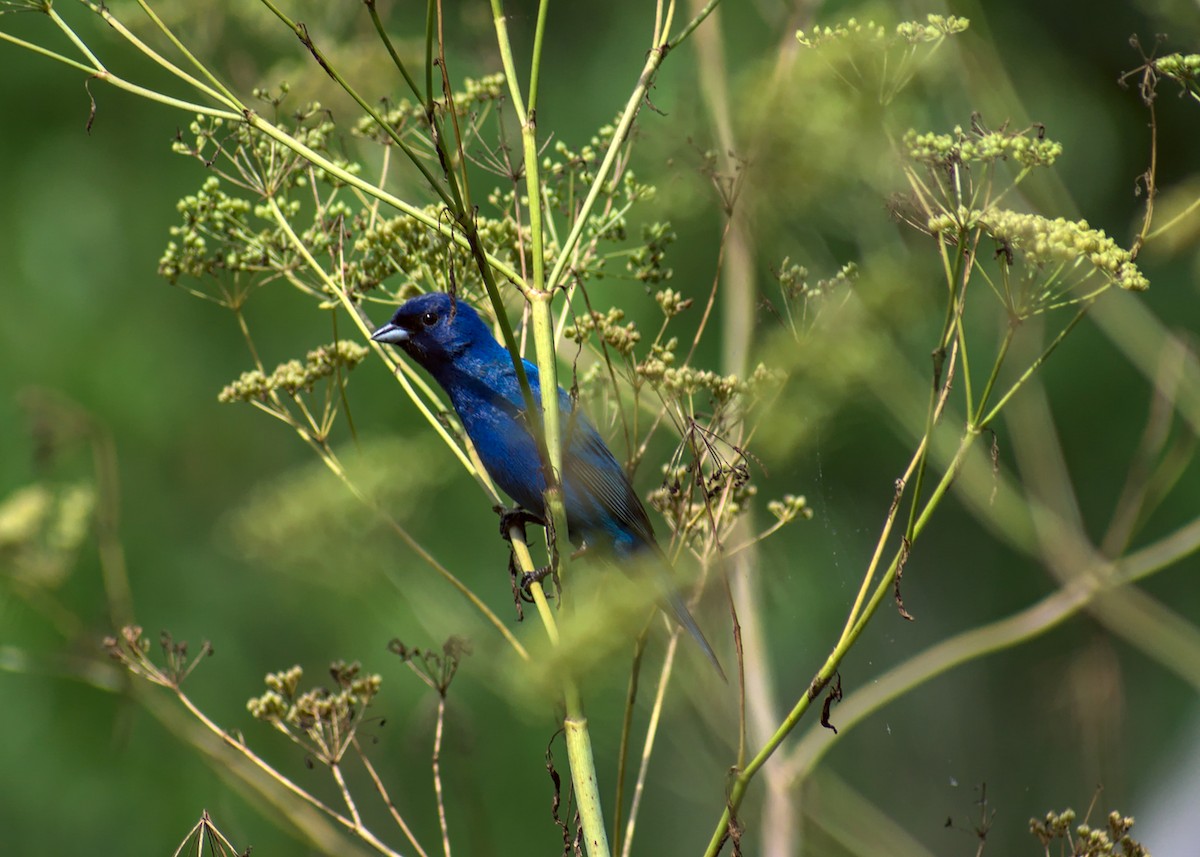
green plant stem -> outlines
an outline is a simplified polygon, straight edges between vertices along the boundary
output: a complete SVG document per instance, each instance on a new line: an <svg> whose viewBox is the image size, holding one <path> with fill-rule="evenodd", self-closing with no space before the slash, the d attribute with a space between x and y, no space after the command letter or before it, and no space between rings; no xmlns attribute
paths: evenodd
<svg viewBox="0 0 1200 857"><path fill-rule="evenodd" d="M848 613L842 632L843 636L848 633L857 621L868 594L894 526L903 494L904 486L909 484L918 465L925 455L931 438L926 436L921 439L906 468L898 481L898 488L884 520L883 526L855 599ZM942 386L942 393L935 410L934 423L939 419L950 391L949 379ZM957 347L956 343L951 347L952 353L948 362L953 367L955 359L953 352Z"/></svg>
<svg viewBox="0 0 1200 857"><path fill-rule="evenodd" d="M606 857L610 852L603 818L603 814L587 719L583 711L582 699L577 685L573 679L564 678L564 700L567 712L564 722L566 742L577 807L580 817L588 854L592 857Z"/></svg>
<svg viewBox="0 0 1200 857"><path fill-rule="evenodd" d="M97 67L86 65L57 52L27 41L0 30L0 39L37 55L43 56L87 74L92 75L97 72Z"/></svg>
<svg viewBox="0 0 1200 857"><path fill-rule="evenodd" d="M220 93L220 97L232 104L238 101L233 92L227 87L201 62L194 55L170 29L152 9L145 0L138 0L138 4L159 30L204 78L208 80L210 85ZM105 8L104 13L106 20L113 22L112 17ZM200 84L195 81L191 81L194 86L201 88ZM126 38L132 38L131 32ZM182 71L175 71L182 76Z"/></svg>
<svg viewBox="0 0 1200 857"><path fill-rule="evenodd" d="M530 64L529 91L527 108L532 118L536 118L536 112L539 89L541 59L546 20L548 16L549 0L540 0L535 30L533 47Z"/></svg>
<svg viewBox="0 0 1200 857"><path fill-rule="evenodd" d="M442 30L443 24L441 0L438 4L437 30L438 62L446 108L454 134L456 160L452 162L450 154L445 145L445 134L438 121L436 101L431 99L424 104L427 119L443 171L450 188L458 223L472 243L472 250L479 248L479 255L482 256L482 248L479 242L476 213L471 202L470 186L463 143L463 138L445 56L445 47ZM458 174L452 164L457 163L461 168L461 188Z"/></svg>
<svg viewBox="0 0 1200 857"><path fill-rule="evenodd" d="M524 289L524 280L518 272L500 260L472 246L469 236L460 233L440 219L351 173L318 153L248 108L233 112L175 98L134 84L101 68L91 67L1 31L0 39L62 63L137 96L191 113L216 117L235 122L243 121L352 188L393 208L477 255L482 253L486 268L496 271L519 287Z"/></svg>
<svg viewBox="0 0 1200 857"><path fill-rule="evenodd" d="M608 857L609 852L587 719L584 713L582 699L577 683L568 673L561 676L565 710L564 727L569 762L577 805L590 857ZM531 594L552 646L557 647L562 643L554 613L547 600L540 582L530 584ZM519 569L523 572L530 572L535 568L526 543L523 527L514 524L508 532Z"/></svg>
<svg viewBox="0 0 1200 857"><path fill-rule="evenodd" d="M1146 577L1200 550L1200 518L1168 536L1120 560L1110 561L1096 555L1094 564L1047 597L1011 616L959 634L943 641L899 665L848 696L838 706L839 737L889 702L959 665L1011 647L1045 633L1093 604L1098 598ZM825 733L815 731L801 738L785 762L787 779L794 783L806 777L832 746Z"/></svg>
<svg viewBox="0 0 1200 857"><path fill-rule="evenodd" d="M564 538L568 532L564 502L559 480L562 469L562 450L557 389L555 356L549 292L538 292L532 297L531 318L542 389L542 411L545 445L549 455L550 471L547 475L546 508L553 523L556 543ZM564 724L569 760L578 809L590 857L609 857L609 850L587 720L578 688L573 678L563 674L563 690L566 713ZM565 578L570 576L569 558L559 551L560 574Z"/></svg>
<svg viewBox="0 0 1200 857"><path fill-rule="evenodd" d="M449 836L449 829L446 816L440 761L445 719L446 697L444 689L439 689L434 743L432 755L432 770L438 817L442 840L444 857L451 857L451 848Z"/></svg>
<svg viewBox="0 0 1200 857"><path fill-rule="evenodd" d="M212 77L178 41L158 18L151 16L153 20L179 50L208 77L213 81L214 86L210 86L184 71L152 48L134 34L103 5L84 0L84 5L99 16L116 32L139 51L168 72L215 101L240 112L245 107L234 95ZM69 33L84 54L92 60L99 70L102 66L89 49L73 33ZM55 16L53 16L61 28L67 29L67 25Z"/></svg>
<svg viewBox="0 0 1200 857"><path fill-rule="evenodd" d="M531 315L535 333L535 347L542 390L557 391L557 371L553 338L553 324L550 314L550 290L546 287L544 239L542 224L542 192L539 170L535 114L527 111L517 75L502 0L491 0L497 42L514 109L521 127L524 170L529 201L528 212L531 237L532 283L526 294L531 303ZM545 394L542 398L542 421L530 420L541 431L535 431L543 460L549 471L546 475L547 489L553 493L561 467L561 453L558 429L558 404L556 396ZM547 12L547 1L542 0L539 9L538 33L535 43L533 66L535 71L540 60L541 34ZM528 388L514 336L510 349L524 392ZM532 395L528 392L526 400L529 414L536 413ZM563 523L565 527L555 532L566 533L565 522L552 515L556 524ZM492 299L499 313L501 306L497 295ZM531 105L536 97L536 89L531 86Z"/></svg>
<svg viewBox="0 0 1200 857"><path fill-rule="evenodd" d="M689 21L675 38L670 40L669 45L672 48L677 47L691 35L701 23L708 18L721 2L721 0L711 0Z"/></svg>
<svg viewBox="0 0 1200 857"><path fill-rule="evenodd" d="M552 470L546 481L548 492L558 489L563 466L562 445L561 415L557 393L558 388L552 316L550 307L552 295L545 291L534 296L531 305L531 321L542 396L542 417L545 444L549 455L549 464ZM567 533L564 510L561 520L556 510L552 510L557 535L561 536ZM561 497L557 500L561 506Z"/></svg>
<svg viewBox="0 0 1200 857"><path fill-rule="evenodd" d="M1037 359L1028 367L984 418L977 422L980 429L985 428L991 424L1004 406L1057 348L1071 331L1086 315L1092 302L1088 300L1078 311L1068 324L1061 330Z"/></svg>
<svg viewBox="0 0 1200 857"><path fill-rule="evenodd" d="M614 853L621 853L621 815L624 802L624 789L634 709L638 693L641 669L649 627L647 624L638 636L635 643L622 721L622 728L617 757L618 763L616 790L614 802L612 829L612 849Z"/></svg>
<svg viewBox="0 0 1200 857"><path fill-rule="evenodd" d="M218 117L231 121L243 121L356 190L392 207L472 252L487 283L495 290L493 269L521 289L525 288L524 281L518 272L486 252L480 243L473 217L465 216L470 208L469 199L459 201L456 222L462 232L378 187L343 169L260 116L231 94L227 97L175 66L135 37L103 8L92 3L85 3L99 14L138 50L199 91L237 111L217 109L171 97L133 84L109 72L97 61L90 67L2 32L0 38L85 72L133 94L193 113ZM275 8L268 0L261 0L302 38L303 30ZM91 59L95 56L75 37L83 53ZM167 34L188 57L192 56L176 38ZM431 189L437 192L441 186L431 179ZM322 63L328 73L335 74L328 66ZM314 47L314 57L321 59ZM507 327L502 318L501 327Z"/></svg>
<svg viewBox="0 0 1200 857"><path fill-rule="evenodd" d="M65 21L58 14L51 3L46 3L43 10L51 20L86 57L97 68L104 69L99 60L83 41Z"/></svg>
<svg viewBox="0 0 1200 857"><path fill-rule="evenodd" d="M660 670L655 695L646 729L646 733L639 762L638 774L631 801L629 817L626 823L624 839L620 853L621 857L630 857L643 796L651 757L659 730L667 689L673 673L673 667L678 649L679 639L681 629L677 626L671 633Z"/></svg>
<svg viewBox="0 0 1200 857"><path fill-rule="evenodd" d="M980 417L989 399L1000 371L1012 342L1016 331L1016 324L1013 320L1008 324L990 373L975 409L975 413L969 416L972 425L980 425Z"/></svg>
<svg viewBox="0 0 1200 857"><path fill-rule="evenodd" d="M96 79L137 96L191 113L217 117L232 121L240 121L244 118L241 114L179 99L137 85L109 72L102 67L90 66L0 30L0 41L4 41L55 61L82 72Z"/></svg>
<svg viewBox="0 0 1200 857"><path fill-rule="evenodd" d="M946 316L943 329L933 357L935 363L925 426L925 439L931 438L936 421L935 416L941 390L946 383L951 364L946 359L946 353L956 326L955 321L961 315L960 306L965 285L962 277L966 258L966 235L960 230L954 262L948 273L948 296ZM919 459L915 479L910 498L909 518L905 529L905 539L911 543L914 536L914 526L927 464L928 446L926 442ZM944 247L945 241L939 241L940 246Z"/></svg>
<svg viewBox="0 0 1200 857"><path fill-rule="evenodd" d="M494 27L497 35L497 44L506 80L508 82L511 98L518 123L523 127L527 121L524 99L521 93L511 46L511 41L507 28L507 20L501 0L491 0Z"/></svg>
<svg viewBox="0 0 1200 857"><path fill-rule="evenodd" d="M439 0L428 0L426 11L425 56L425 84L426 92L424 101L427 105L433 101L433 73L434 63L433 48L435 36L435 28Z"/></svg>
<svg viewBox="0 0 1200 857"><path fill-rule="evenodd" d="M1200 209L1200 198L1198 198L1177 214L1173 216L1170 220L1147 234L1145 240L1148 241L1153 240L1164 234L1195 213Z"/></svg>
<svg viewBox="0 0 1200 857"><path fill-rule="evenodd" d="M952 483L979 434L979 430L968 430L961 439L959 447L941 479L932 491L921 512L912 525L912 536L896 553L859 618L854 624L846 638L847 648L855 642L890 591L912 545L927 525L933 513Z"/></svg>
<svg viewBox="0 0 1200 857"><path fill-rule="evenodd" d="M491 5L502 63L509 85L510 97L521 128L523 161L528 201L528 212L531 242L532 283L529 295L535 312L541 294L552 290L554 281L547 287L545 271L545 257L543 223L543 195L540 179L536 125L536 83L540 58L542 33L548 5L547 0L540 2L534 54L531 66L530 98L528 108L520 90L502 2L498 0L492 0ZM556 381L556 370L548 374L539 350L539 373L543 379ZM543 402L543 409L556 410L556 403L552 405ZM549 449L553 450L554 442L547 437L546 442ZM548 460L555 467L553 451ZM553 342L548 354L554 357ZM556 389L556 382L553 387L546 383L546 389Z"/></svg>
<svg viewBox="0 0 1200 857"><path fill-rule="evenodd" d="M467 599L504 638L522 660L528 662L532 660L528 652L507 626L475 592L442 564L404 528L376 504L360 492L355 485L345 474L340 465L330 468L341 480L359 501L376 512L420 559L432 568L455 589ZM322 456L322 460L329 466L331 462L326 456Z"/></svg>
<svg viewBox="0 0 1200 857"><path fill-rule="evenodd" d="M437 218L341 168L253 112L248 110L243 118L253 127L263 132L283 145L350 186L394 208L474 253L476 249L472 245L468 235L461 234ZM524 281L518 272L495 257L484 253L483 257L493 288L496 284L490 274L491 269L500 273L520 288L524 288Z"/></svg>
<svg viewBox="0 0 1200 857"><path fill-rule="evenodd" d="M298 798L315 808L353 833L377 851L389 857L402 857L399 853L391 849L369 829L363 826L357 818L350 818L338 812L263 761L242 742L219 726L206 715L178 688L172 688L174 694L187 711L210 732L220 738L246 761Z"/></svg>
<svg viewBox="0 0 1200 857"><path fill-rule="evenodd" d="M541 432L536 432L542 459L545 465L546 507L556 543L567 535L566 515L559 481L562 470L562 442L553 323L551 304L554 280L547 286L544 267L545 258L542 222L542 192L539 174L535 109L537 68L540 61L541 38L548 3L544 0L540 4L528 111L521 94L502 3L498 0L491 0L497 40L515 111L521 126L532 248L533 286L527 291L541 391L541 420L529 420L532 426L540 426ZM587 721L580 692L573 678L563 675L563 694L566 711L564 726L569 761L581 823L590 857L608 857L609 849ZM569 562L558 551L562 577L569 577ZM519 359L514 340L510 349L519 372ZM529 414L537 413L530 394L527 398ZM597 194L603 179L598 176L592 188ZM521 373L523 391L528 383ZM552 617L543 615L543 621L553 621ZM492 301L499 306L497 294Z"/></svg>

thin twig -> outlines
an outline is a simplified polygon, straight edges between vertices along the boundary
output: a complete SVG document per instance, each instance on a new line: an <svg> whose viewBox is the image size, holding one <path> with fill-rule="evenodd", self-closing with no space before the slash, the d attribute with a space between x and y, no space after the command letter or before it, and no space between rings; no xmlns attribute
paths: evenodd
<svg viewBox="0 0 1200 857"><path fill-rule="evenodd" d="M413 847L419 857L429 857L417 839L395 805L389 793L369 758L363 750L355 734L351 740L359 758L381 798L388 809L393 819Z"/></svg>
<svg viewBox="0 0 1200 857"><path fill-rule="evenodd" d="M440 767L440 758L445 716L446 700L444 692L439 690L434 742L432 756L432 771L444 857L451 857L451 851Z"/></svg>

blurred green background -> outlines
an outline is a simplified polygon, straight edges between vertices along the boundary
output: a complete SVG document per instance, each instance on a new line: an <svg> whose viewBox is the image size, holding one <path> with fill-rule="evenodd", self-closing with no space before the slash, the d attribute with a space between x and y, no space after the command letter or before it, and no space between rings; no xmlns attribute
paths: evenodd
<svg viewBox="0 0 1200 857"><path fill-rule="evenodd" d="M170 153L170 141L189 119L6 44L0 48L0 162L8 204L0 212L0 498L38 481L65 485L92 476L88 445L67 440L52 458L22 405L32 388L65 396L114 439L120 478L119 528L139 623L216 649L185 686L204 711L309 788L334 802L325 774L244 710L266 673L298 663L318 682L332 659L359 660L385 677L377 715L364 729L395 800L429 845L437 841L428 762L435 699L385 650L389 638L435 648L453 633L476 641L451 693L443 758L454 846L464 855L557 854L544 750L556 727L554 700L522 692L496 636L404 547L357 508L287 429L244 405L218 405L216 393L251 363L229 314L169 286L154 274L178 200L205 179L199 163ZM961 667L901 698L837 741L808 789L788 797L807 818L802 854L871 853L851 843L855 819L898 853L974 854L981 784L986 783L987 854L1038 853L1026 819L1071 804L1082 814L1101 785L1098 807L1140 815L1142 839L1157 854L1190 854L1168 836L1177 764L1200 746L1195 685L1082 616L1029 643ZM170 854L205 808L232 842L257 854L315 854L261 799L246 795L182 738L183 724L164 690L159 710L70 676L110 631L97 552L89 540L55 593L56 609L30 603L19 586L0 586L0 825L6 854ZM944 68L967 70L961 80L917 81L927 127L942 130L984 109L988 124L1041 122L1066 147L1057 176L1029 193L1127 242L1142 214L1135 180L1148 166L1147 110L1116 78L1142 62L1128 37L1169 33L1166 50L1200 50L1200 7L1187 0L906 4L878 16L889 23L943 10L971 18L971 30L942 48ZM827 369L815 361L796 373L773 433L795 437L763 446L760 498L805 493L816 515L765 543L761 566L779 700L800 696L838 633L912 441L864 391L805 399ZM354 373L348 391L356 427L397 469L396 516L507 620L515 618L495 518L473 483L430 435L381 365L371 359ZM841 671L848 691L945 636L1021 609L1054 588L1046 570L1001 546L963 506L946 504L904 578L910 624L885 606ZM854 254L853 218L827 189L876 200L870 216L885 223L884 202L864 175L831 175L836 152L801 145L818 121L799 71L772 100L779 124L747 164L762 294L784 255L826 276ZM1098 539L1118 493L1150 399L1147 382L1105 335L1086 322L1043 374L1085 524ZM705 665L682 647L680 669L694 680L668 706L646 798L637 854L700 854L721 809L736 713L730 694L696 675ZM721 222L697 154L714 145L700 97L694 43L668 58L640 124L639 175L660 185L659 211L681 234L670 258L677 288L702 300L711 283ZM576 146L617 113L642 66L652 3L551 4L539 127ZM726 2L720 20L736 134L762 120L760 99L799 27L872 14L854 3L799 4ZM300 46L265 13L240 9L183 19L180 30L239 87L288 79L338 107L326 81L304 66ZM1200 328L1200 260L1193 231L1174 246L1151 246L1141 260L1153 287L1134 299L1178 332ZM255 296L246 313L265 363L272 366L331 339L327 317L280 285ZM1160 180L1165 188L1197 175L1200 106L1164 85L1158 103ZM625 678L617 663L587 691L601 780L611 784ZM477 3L456 21L454 75L478 75L498 70L488 8ZM153 85L166 80L97 23L60 4L117 72ZM1195 624L1200 618L1195 558L1154 576L1143 587ZM922 372L939 312L934 298L895 306L901 344ZM369 46L369 23L359 3L295 10L317 32ZM1194 466L1147 526L1145 538L1170 532L1200 511ZM393 90L381 52L347 48L348 74L376 96ZM595 293L654 325L653 305L637 284L611 282ZM66 46L42 15L3 15L0 28L39 43ZM405 3L384 12L401 42L419 37L424 12ZM536 6L507 3L517 48L527 49ZM762 782L745 813L747 853L768 853L756 824ZM701 618L730 651L719 596ZM542 630L531 620L516 629L528 647L542 646ZM273 526L308 536L292 546L270 541ZM325 492L320 517L305 521L306 498ZM884 813L914 841L904 840L873 813Z"/></svg>

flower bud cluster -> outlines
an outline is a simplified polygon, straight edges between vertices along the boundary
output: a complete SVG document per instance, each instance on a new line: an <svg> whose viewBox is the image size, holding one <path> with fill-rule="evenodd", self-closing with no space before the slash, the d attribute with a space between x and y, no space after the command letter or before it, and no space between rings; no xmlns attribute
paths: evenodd
<svg viewBox="0 0 1200 857"><path fill-rule="evenodd" d="M1024 256L1031 264L1040 265L1057 262L1074 263L1086 262L1123 289L1134 291L1144 291L1150 284L1133 260L1131 253L1118 245L1101 230L1092 229L1085 220L1071 221L1064 218L1049 219L1039 215L1019 213L1002 209L990 209L979 216L979 221L990 234Z"/></svg>
<svg viewBox="0 0 1200 857"><path fill-rule="evenodd" d="M1026 167L1049 167L1062 153L1062 144L1037 135L1030 136L1031 132L1010 133L995 131L981 133L967 132L960 126L956 126L951 134L921 133L911 129L905 133L903 141L906 153L912 160L932 166L944 167L972 163L990 164L997 161L1012 160Z"/></svg>
<svg viewBox="0 0 1200 857"><path fill-rule="evenodd" d="M338 368L353 369L368 355L369 348L346 339L309 351L304 362L294 359L281 364L268 376L257 369L245 372L235 381L225 387L218 396L218 401L225 403L237 401L261 401L266 399L270 392L280 389L292 397L302 391L309 392L317 382L332 375Z"/></svg>

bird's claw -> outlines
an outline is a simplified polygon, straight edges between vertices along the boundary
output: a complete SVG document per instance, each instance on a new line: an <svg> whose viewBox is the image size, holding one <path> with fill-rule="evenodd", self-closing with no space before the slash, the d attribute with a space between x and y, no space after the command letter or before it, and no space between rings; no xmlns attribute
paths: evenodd
<svg viewBox="0 0 1200 857"><path fill-rule="evenodd" d="M523 620L522 602L531 603L535 601L531 591L532 584L540 583L549 577L554 581L556 592L558 587L558 577L554 570L553 566L545 566L530 572L520 573L519 572L514 560L510 558L510 574L512 581L514 599L519 621Z"/></svg>
<svg viewBox="0 0 1200 857"><path fill-rule="evenodd" d="M511 542L511 528L517 526L524 527L529 524L534 524L540 526L545 526L543 519L534 513L520 507L508 508L497 505L492 508L499 516L499 528L502 538Z"/></svg>
<svg viewBox="0 0 1200 857"><path fill-rule="evenodd" d="M558 576L555 570L557 566L557 554L551 544L551 563L534 571L521 573L517 565L515 553L510 553L509 567L519 622L523 619L522 602L534 603L531 587L534 583L541 583L549 577L553 580L554 589L546 594L555 595L560 589ZM541 517L521 507L510 508L495 505L494 510L500 517L499 525L501 536L512 545L511 529L518 526L523 531L526 525L531 524L549 528L547 522Z"/></svg>
<svg viewBox="0 0 1200 857"><path fill-rule="evenodd" d="M510 550L509 563L508 565L514 601L516 609L518 622L523 621L522 594L522 588L520 584L520 576L515 554L516 553Z"/></svg>
<svg viewBox="0 0 1200 857"><path fill-rule="evenodd" d="M520 594L522 599L531 604L534 600L531 591L532 583L542 583L548 576L553 581L556 589L558 585L558 578L553 565L547 565L529 572L523 573L520 577Z"/></svg>

